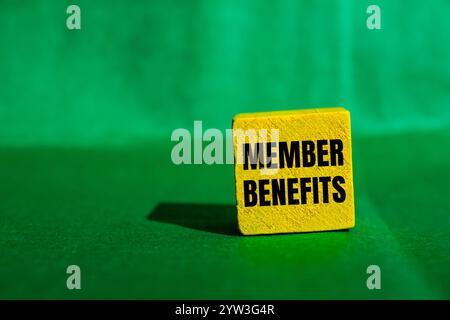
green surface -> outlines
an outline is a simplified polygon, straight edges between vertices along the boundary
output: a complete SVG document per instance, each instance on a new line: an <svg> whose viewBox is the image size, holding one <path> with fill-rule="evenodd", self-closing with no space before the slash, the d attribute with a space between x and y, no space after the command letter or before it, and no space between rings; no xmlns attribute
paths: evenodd
<svg viewBox="0 0 450 320"><path fill-rule="evenodd" d="M177 167L166 161L157 167L148 166L157 158L164 158L171 150L156 143L149 146L117 150L99 149L7 148L0 151L0 166L9 170L1 170L2 220L0 227L1 260L0 297L5 298L446 298L450 298L449 239L450 224L448 190L450 156L442 157L439 148L450 143L449 132L435 132L354 139L355 186L357 226L350 231L271 236L244 237L237 234L233 193L233 166L201 166ZM65 268L70 264L79 264L82 270L82 290L74 292L65 289ZM382 269L382 290L377 293L366 289L366 267L377 263Z"/></svg>
<svg viewBox="0 0 450 320"><path fill-rule="evenodd" d="M276 1L263 4L259 1L115 1L76 1L82 9L82 31L68 31L65 27L67 1L35 1L1 1L0 12L0 298L431 298L450 299L450 187L450 105L450 5L447 0L419 1L375 1L382 8L382 30L370 31L365 27L366 7L374 1ZM250 237L238 236L235 223L233 166L174 166L170 160L172 130L181 126L192 130L193 120L204 120L204 127L229 128L235 113L342 105L351 111L356 215L356 228L350 231ZM82 267L82 291L66 290L66 267L72 263ZM373 263L382 268L382 291L368 291L366 268Z"/></svg>

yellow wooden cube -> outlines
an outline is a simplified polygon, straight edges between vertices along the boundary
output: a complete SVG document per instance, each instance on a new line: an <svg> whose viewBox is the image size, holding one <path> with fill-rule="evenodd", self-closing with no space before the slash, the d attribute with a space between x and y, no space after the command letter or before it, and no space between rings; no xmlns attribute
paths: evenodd
<svg viewBox="0 0 450 320"><path fill-rule="evenodd" d="M235 178L239 230L245 235L321 231L353 228L355 224L351 145L350 112L342 108L324 108L292 111L278 111L236 115L233 120L233 138L235 157Z"/></svg>

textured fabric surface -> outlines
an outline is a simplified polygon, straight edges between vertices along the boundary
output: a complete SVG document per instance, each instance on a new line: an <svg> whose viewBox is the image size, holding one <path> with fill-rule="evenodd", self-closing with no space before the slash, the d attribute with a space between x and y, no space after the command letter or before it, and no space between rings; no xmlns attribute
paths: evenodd
<svg viewBox="0 0 450 320"><path fill-rule="evenodd" d="M0 298L443 298L450 299L450 203L449 199L450 163L450 1L324 0L310 1L158 1L76 1L82 11L82 30L69 32L65 25L67 1L36 0L4 1L0 5ZM194 120L204 120L204 127L230 128L232 117L237 113L342 105L351 112L356 225L351 231L251 237L237 235L233 171L233 166L174 166L170 160L172 130L179 127L192 128ZM371 31L366 28L366 7L375 2L382 10L382 30ZM82 291L66 290L67 265L78 264L82 271ZM382 291L368 291L366 268L373 263L382 267Z"/></svg>
<svg viewBox="0 0 450 320"><path fill-rule="evenodd" d="M372 32L366 28L366 9L370 1L327 0L309 1L275 1L263 4L259 1L222 0L214 1L132 1L78 1L82 14L82 31L68 31L65 26L67 1L25 0L18 4L13 1L2 1L0 9L0 72L2 79L0 90L0 132L3 143L77 145L133 143L156 136L166 141L173 128L191 126L194 119L201 119L210 127L229 128L232 116L237 113L342 105L352 112L353 128L356 133L410 130L449 125L450 49L448 38L450 31L450 2L443 0L424 1L414 0L405 5L402 1L376 1L382 9L382 30Z"/></svg>

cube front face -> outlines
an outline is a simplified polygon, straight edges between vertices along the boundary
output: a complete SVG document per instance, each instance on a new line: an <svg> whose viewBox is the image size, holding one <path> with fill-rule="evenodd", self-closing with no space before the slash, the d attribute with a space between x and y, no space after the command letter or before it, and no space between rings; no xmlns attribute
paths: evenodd
<svg viewBox="0 0 450 320"><path fill-rule="evenodd" d="M233 120L233 137L235 157L235 175L238 221L241 232L245 235L321 231L353 228L355 224L351 147L350 113L342 108L329 108L280 112L237 115Z"/></svg>

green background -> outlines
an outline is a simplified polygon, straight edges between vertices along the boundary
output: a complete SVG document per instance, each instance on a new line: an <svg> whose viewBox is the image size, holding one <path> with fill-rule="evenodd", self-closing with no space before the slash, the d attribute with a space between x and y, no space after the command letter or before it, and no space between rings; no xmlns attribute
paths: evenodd
<svg viewBox="0 0 450 320"><path fill-rule="evenodd" d="M288 1L197 0L181 1L2 1L0 10L0 298L204 298L339 298L450 299L450 203L449 196L450 166L450 2L445 0L383 1L346 0ZM339 105L351 110L355 188L356 228L351 231L248 237L238 235L235 223L233 166L175 166L170 159L172 130L181 127L193 129L193 120L202 120L204 128L228 129L235 113L333 106ZM72 263L82 267L82 291L66 289L66 267ZM81 7L82 30L68 31L65 25L67 5L74 3ZM382 269L382 291L369 291L366 286L366 268L373 263ZM371 3L381 6L382 30L369 31L366 27L366 9Z"/></svg>

